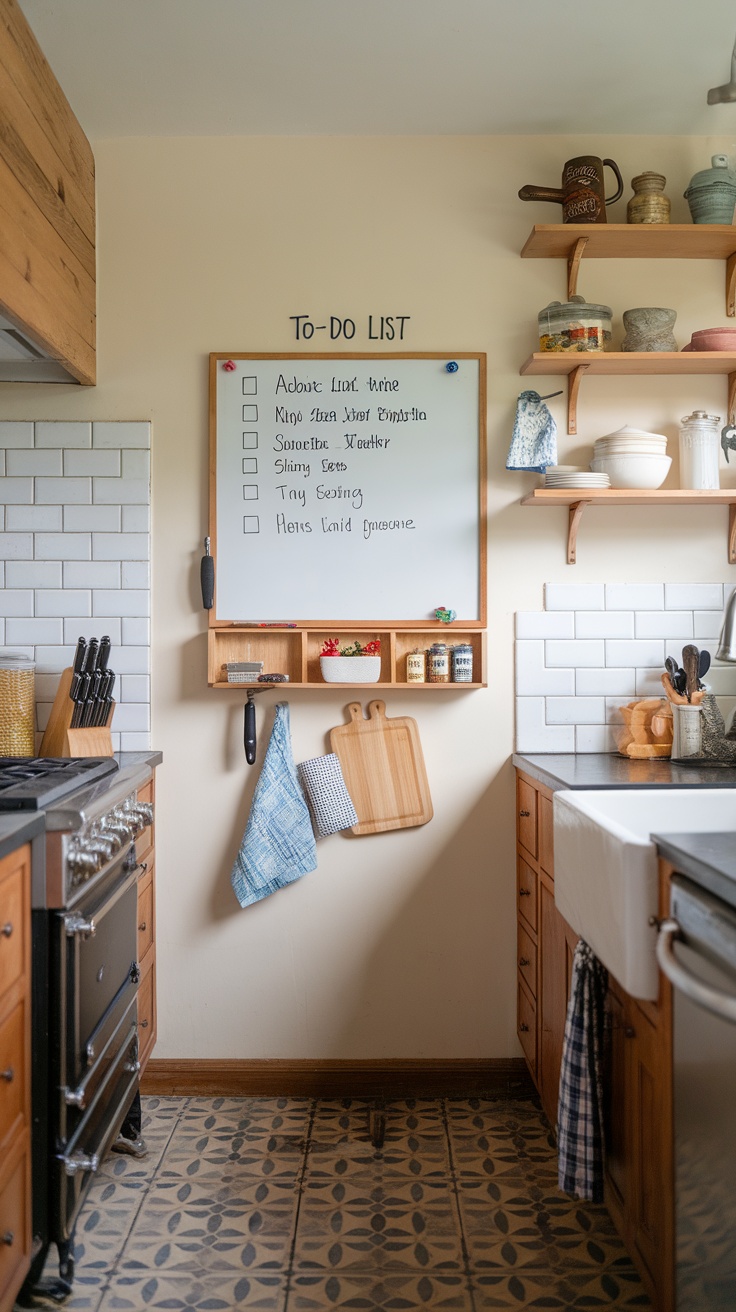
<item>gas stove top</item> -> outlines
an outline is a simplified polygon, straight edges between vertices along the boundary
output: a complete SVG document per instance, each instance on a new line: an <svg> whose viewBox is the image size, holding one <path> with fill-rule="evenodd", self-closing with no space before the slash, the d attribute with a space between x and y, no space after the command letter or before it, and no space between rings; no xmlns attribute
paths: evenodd
<svg viewBox="0 0 736 1312"><path fill-rule="evenodd" d="M42 810L74 791L118 771L118 763L111 757L53 758L29 757L0 757L0 812Z"/></svg>

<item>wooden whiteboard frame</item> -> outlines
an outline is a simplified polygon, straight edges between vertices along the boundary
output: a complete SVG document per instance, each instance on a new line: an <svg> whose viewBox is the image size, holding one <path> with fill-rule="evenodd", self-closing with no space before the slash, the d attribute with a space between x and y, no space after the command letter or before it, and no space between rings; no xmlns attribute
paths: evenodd
<svg viewBox="0 0 736 1312"><path fill-rule="evenodd" d="M217 365L223 361L251 360L304 362L311 360L399 361L412 360L473 360L478 362L478 557L478 620L468 620L458 617L457 625L464 629L485 629L487 621L487 357L485 352L325 352L321 353L217 352L209 354L209 532L212 554L215 559L215 602L208 614L208 628L224 629L249 627L236 620L216 619L217 566ZM438 628L447 631L447 626L433 619L349 621L342 619L319 618L294 621L298 630L342 629L427 630L437 624Z"/></svg>

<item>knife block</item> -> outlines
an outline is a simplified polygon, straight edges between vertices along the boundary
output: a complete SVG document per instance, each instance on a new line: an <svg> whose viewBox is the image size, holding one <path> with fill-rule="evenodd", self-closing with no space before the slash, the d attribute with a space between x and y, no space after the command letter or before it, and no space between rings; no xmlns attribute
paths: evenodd
<svg viewBox="0 0 736 1312"><path fill-rule="evenodd" d="M110 756L114 754L109 727L116 703L112 701L107 724L103 726L79 727L71 728L71 721L75 705L69 697L73 671L71 666L62 672L58 689L40 748L40 755L48 757L95 757Z"/></svg>

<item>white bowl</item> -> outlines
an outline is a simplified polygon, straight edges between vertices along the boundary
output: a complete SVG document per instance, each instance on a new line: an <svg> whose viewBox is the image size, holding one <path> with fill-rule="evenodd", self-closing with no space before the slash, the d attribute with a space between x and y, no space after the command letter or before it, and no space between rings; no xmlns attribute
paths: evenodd
<svg viewBox="0 0 736 1312"><path fill-rule="evenodd" d="M660 434L656 434L627 425L614 432L603 436L601 440L614 439L645 439L657 438L666 442L666 437Z"/></svg>
<svg viewBox="0 0 736 1312"><path fill-rule="evenodd" d="M648 455L626 454L595 457L591 462L591 469L597 472L608 474L613 488L646 489L659 488L665 480L672 463L671 458L663 455Z"/></svg>
<svg viewBox="0 0 736 1312"><path fill-rule="evenodd" d="M380 679L381 663L381 656L320 656L320 668L322 676L325 682L336 683L367 683L376 682Z"/></svg>
<svg viewBox="0 0 736 1312"><path fill-rule="evenodd" d="M624 455L628 454L662 456L666 455L666 449L664 446L660 447L648 446L641 444L637 445L633 444L605 445L601 447L596 444L594 450L594 454L596 458L609 455Z"/></svg>

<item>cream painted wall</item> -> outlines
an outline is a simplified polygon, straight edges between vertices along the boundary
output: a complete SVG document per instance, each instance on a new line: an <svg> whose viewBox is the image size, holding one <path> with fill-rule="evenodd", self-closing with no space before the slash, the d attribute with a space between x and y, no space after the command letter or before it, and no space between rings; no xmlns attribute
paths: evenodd
<svg viewBox="0 0 736 1312"><path fill-rule="evenodd" d="M736 153L736 139L486 138L338 139L200 139L104 141L96 146L99 207L99 385L95 388L2 386L1 418L152 419L153 429L154 613L153 743L164 751L158 794L159 1057L471 1057L516 1055L513 785L513 612L541 608L544 581L726 579L726 510L605 510L583 521L576 569L565 565L565 511L523 511L517 501L537 478L504 470L522 361L535 346L537 311L552 298L564 299L564 265L553 261L519 261L518 254L532 223L558 221L557 208L517 201L522 183L557 184L564 159L589 150L616 158L627 181L645 167L665 172L675 220L688 221L682 191L714 150ZM388 694L388 714L411 714L418 720L436 814L425 828L359 839L334 836L319 846L319 870L245 913L230 894L229 875L257 774L242 758L242 699L206 689L205 617L198 598L198 564L207 521L207 352L294 349L290 314L349 314L359 323L370 313L409 314L407 350L486 350L489 364L489 690L470 694ZM583 385L578 438L565 438L563 398L551 403L561 429L560 457L582 462L593 438L628 421L669 434L675 448L678 418L697 406L724 413L724 379L620 379ZM677 339L684 344L693 329L724 323L724 268L717 262L606 262L584 265L580 291L614 306L619 338L621 310L641 303L677 307ZM328 729L343 720L344 693L290 691L295 759L324 751ZM267 740L265 711L259 706L260 756ZM625 218L625 199L608 212L612 220ZM357 334L354 349L369 350L365 335Z"/></svg>

